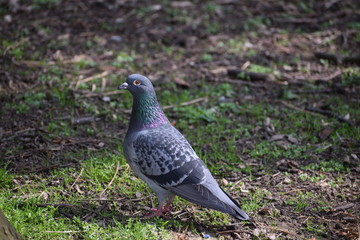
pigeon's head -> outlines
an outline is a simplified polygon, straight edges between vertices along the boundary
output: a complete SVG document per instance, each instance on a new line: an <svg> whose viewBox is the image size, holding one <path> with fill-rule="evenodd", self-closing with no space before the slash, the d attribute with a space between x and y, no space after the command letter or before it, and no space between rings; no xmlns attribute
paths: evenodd
<svg viewBox="0 0 360 240"><path fill-rule="evenodd" d="M143 93L154 93L154 89L152 84L150 80L146 77L142 75L138 74L133 74L129 76L128 76L126 80L126 82L119 86L119 89L124 89L128 90L134 95L140 95Z"/></svg>

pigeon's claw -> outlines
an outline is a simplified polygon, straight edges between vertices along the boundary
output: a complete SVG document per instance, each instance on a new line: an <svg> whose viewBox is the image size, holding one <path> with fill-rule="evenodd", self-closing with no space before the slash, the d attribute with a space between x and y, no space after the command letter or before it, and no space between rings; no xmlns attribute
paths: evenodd
<svg viewBox="0 0 360 240"><path fill-rule="evenodd" d="M170 214L170 204L167 204L163 207L154 208L150 209L151 213L145 214L145 217L147 218L158 217L156 216L162 217L166 219L169 219L169 216L165 215L168 213Z"/></svg>

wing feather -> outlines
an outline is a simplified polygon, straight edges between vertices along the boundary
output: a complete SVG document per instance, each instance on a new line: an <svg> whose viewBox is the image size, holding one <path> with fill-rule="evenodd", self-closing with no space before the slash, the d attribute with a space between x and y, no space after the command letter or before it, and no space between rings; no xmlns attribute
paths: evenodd
<svg viewBox="0 0 360 240"><path fill-rule="evenodd" d="M144 175L153 180L163 187L175 186L181 184L199 184L205 179L204 165L185 138L174 128L172 126L166 131L163 129L148 131L138 135L133 144L137 159L134 159L140 170Z"/></svg>

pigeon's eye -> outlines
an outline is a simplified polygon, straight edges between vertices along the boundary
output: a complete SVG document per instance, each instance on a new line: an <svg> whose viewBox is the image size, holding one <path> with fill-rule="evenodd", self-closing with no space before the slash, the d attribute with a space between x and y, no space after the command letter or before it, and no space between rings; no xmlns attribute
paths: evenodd
<svg viewBox="0 0 360 240"><path fill-rule="evenodd" d="M138 80L134 80L133 83L133 84L137 86L141 84L142 83Z"/></svg>

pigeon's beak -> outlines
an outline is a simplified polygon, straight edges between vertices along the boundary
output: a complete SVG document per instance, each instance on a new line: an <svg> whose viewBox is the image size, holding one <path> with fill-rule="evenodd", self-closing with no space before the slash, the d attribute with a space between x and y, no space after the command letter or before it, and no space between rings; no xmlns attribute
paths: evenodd
<svg viewBox="0 0 360 240"><path fill-rule="evenodd" d="M117 88L121 89L127 89L128 85L128 83L126 82L124 83Z"/></svg>

